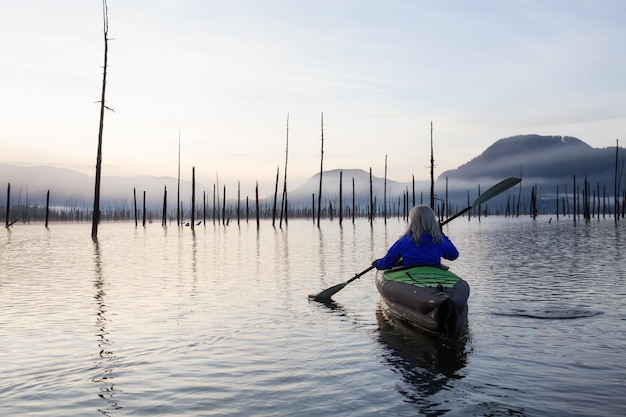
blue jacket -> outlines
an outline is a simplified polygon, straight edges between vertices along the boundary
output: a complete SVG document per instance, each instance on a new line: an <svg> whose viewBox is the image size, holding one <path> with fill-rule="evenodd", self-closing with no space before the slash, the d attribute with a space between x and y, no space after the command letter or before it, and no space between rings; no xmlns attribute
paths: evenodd
<svg viewBox="0 0 626 417"><path fill-rule="evenodd" d="M432 236L427 233L423 233L419 241L419 246L414 243L412 234L402 236L390 247L386 255L382 258L374 261L373 265L378 269L388 269L397 265L398 261L402 260L402 266L439 266L441 262L442 257L449 260L453 260L459 257L459 252L450 240L444 235L441 242L433 242Z"/></svg>

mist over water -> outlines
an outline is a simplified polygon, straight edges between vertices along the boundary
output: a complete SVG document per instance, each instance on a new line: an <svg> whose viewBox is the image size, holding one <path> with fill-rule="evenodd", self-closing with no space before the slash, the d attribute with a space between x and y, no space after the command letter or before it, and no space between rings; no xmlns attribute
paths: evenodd
<svg viewBox="0 0 626 417"><path fill-rule="evenodd" d="M372 227L364 220L343 223L323 221L320 228L305 220L290 220L287 227L273 229L270 222L223 226L209 223L191 228L162 227L156 224L135 228L134 223L102 223L97 245L90 239L90 224L19 225L0 231L0 415L70 415L273 416L297 415L554 416L622 416L626 407L624 398L626 327L624 251L625 225L608 220L574 225L571 219L551 220L541 215L535 222L527 218L458 219L443 227L462 255L448 266L471 284L468 337L449 342L415 331L381 311L372 271L345 287L327 304L307 300L309 295L346 280L371 265L404 230L405 223L399 219L377 220Z"/></svg>

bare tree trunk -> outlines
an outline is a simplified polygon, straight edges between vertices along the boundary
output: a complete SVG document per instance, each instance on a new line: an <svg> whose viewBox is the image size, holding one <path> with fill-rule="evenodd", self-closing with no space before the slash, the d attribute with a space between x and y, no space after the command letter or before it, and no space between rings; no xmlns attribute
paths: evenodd
<svg viewBox="0 0 626 417"><path fill-rule="evenodd" d="M283 191L281 207L281 211L279 227L283 228L282 227L282 221L284 215L285 224L287 227L288 219L287 221L288 215L288 209L287 186L287 173L288 155L289 133L289 113L287 116L286 138L285 161Z"/></svg>
<svg viewBox="0 0 626 417"><path fill-rule="evenodd" d="M177 197L176 202L177 206L177 226L181 227L182 223L179 201L180 203L180 159L181 139L181 135L180 130L179 128L179 133L178 154L178 164Z"/></svg>
<svg viewBox="0 0 626 417"><path fill-rule="evenodd" d="M589 223L590 219L589 208L589 188L588 183L587 174L585 174L583 186L583 203L582 201L583 209L583 217L586 223Z"/></svg>
<svg viewBox="0 0 626 417"><path fill-rule="evenodd" d="M146 192L144 189L143 194L143 209L142 222L142 226L145 227L146 223Z"/></svg>
<svg viewBox="0 0 626 417"><path fill-rule="evenodd" d="M574 173L573 178L573 216L574 224L576 224L577 218L577 211L578 213L577 206L577 191L576 180L576 176Z"/></svg>
<svg viewBox="0 0 626 417"><path fill-rule="evenodd" d="M258 229L260 226L260 219L259 206L258 187L258 181L256 181L255 193L256 199L256 223Z"/></svg>
<svg viewBox="0 0 626 417"><path fill-rule="evenodd" d="M344 172L340 171L339 182L339 223L340 227L342 225L343 217L343 208L342 187L342 179L343 173Z"/></svg>
<svg viewBox="0 0 626 417"><path fill-rule="evenodd" d="M7 203L6 210L5 223L5 227L7 228L9 227L10 209L10 187L11 189L10 183L8 183L7 194Z"/></svg>
<svg viewBox="0 0 626 417"><path fill-rule="evenodd" d="M191 229L194 230L195 220L195 167L196 166L192 167L192 189L191 208Z"/></svg>
<svg viewBox="0 0 626 417"><path fill-rule="evenodd" d="M355 198L355 181L353 176L352 179L352 222L354 225L355 221L355 211L356 207Z"/></svg>
<svg viewBox="0 0 626 417"><path fill-rule="evenodd" d="M322 185L323 164L324 146L324 139L323 116L323 111L321 117L321 147L320 170L320 176L319 187L318 202L317 206L318 210L317 215L317 225L319 228L320 224L321 213Z"/></svg>
<svg viewBox="0 0 626 417"><path fill-rule="evenodd" d="M220 221L220 213L219 206L220 208L219 183L219 175L216 171L216 183L217 203L217 222L219 225Z"/></svg>
<svg viewBox="0 0 626 417"><path fill-rule="evenodd" d="M479 203L478 210L478 219L480 223L481 215L481 206ZM478 186L478 196L480 196L481 195L480 184Z"/></svg>
<svg viewBox="0 0 626 417"><path fill-rule="evenodd" d="M215 226L216 218L216 209L217 211L216 202L216 197L217 189L216 191L216 186L214 183L213 190L213 202L212 217L212 221Z"/></svg>
<svg viewBox="0 0 626 417"><path fill-rule="evenodd" d="M567 191L567 187L565 183L564 186L564 193L565 195L563 205L564 215L570 216L570 212L569 199Z"/></svg>
<svg viewBox="0 0 626 417"><path fill-rule="evenodd" d="M534 185L531 189L531 194L530 211L531 215L530 213L531 218L535 219L534 214L535 198L535 189Z"/></svg>
<svg viewBox="0 0 626 417"><path fill-rule="evenodd" d="M557 183L556 192L556 216L557 222L559 219L559 187Z"/></svg>
<svg viewBox="0 0 626 417"><path fill-rule="evenodd" d="M226 187L224 184L223 189L222 209L222 224L224 225L228 224L226 222Z"/></svg>
<svg viewBox="0 0 626 417"><path fill-rule="evenodd" d="M597 215L598 221L600 218L601 207L600 188L600 183L598 180L597 185L597 194L598 198L597 205Z"/></svg>
<svg viewBox="0 0 626 417"><path fill-rule="evenodd" d="M519 217L520 213L521 200L522 186L520 181L520 185L519 187L517 204L516 211L516 217ZM523 178L522 173L523 168L520 165L520 178Z"/></svg>
<svg viewBox="0 0 626 417"><path fill-rule="evenodd" d="M49 201L50 193L48 189L46 196L46 202L45 221L45 227L48 228L49 212Z"/></svg>
<svg viewBox="0 0 626 417"><path fill-rule="evenodd" d="M615 222L617 222L619 214L619 189L618 191L619 183L618 173L619 157L619 142L616 138L616 152L615 167L614 190L614 214Z"/></svg>
<svg viewBox="0 0 626 417"><path fill-rule="evenodd" d="M165 227L167 226L167 189L165 185L164 188L164 197L163 202L162 221L162 226Z"/></svg>
<svg viewBox="0 0 626 417"><path fill-rule="evenodd" d="M275 223L277 207L277 195L279 179L279 167L277 167L277 171L275 183L275 188L273 204L272 217L272 226L275 227Z"/></svg>
<svg viewBox="0 0 626 417"><path fill-rule="evenodd" d="M435 199L434 190L434 164L433 141L433 129L432 122L431 120L430 134L431 132L430 139L431 156L430 165L430 177L431 181L430 194L430 205L433 210L434 210L434 197Z"/></svg>
<svg viewBox="0 0 626 417"><path fill-rule="evenodd" d="M104 111L106 107L105 100L107 68L108 50L108 9L106 0L103 0L103 13L104 51L104 63L100 107L100 116L98 142L96 165L94 200L92 222L92 230L91 237L95 242L97 239L98 227L100 219L100 191L101 175L102 153L102 147L104 120Z"/></svg>
<svg viewBox="0 0 626 417"><path fill-rule="evenodd" d="M138 218L137 205L136 192L136 188L133 188L134 204L134 214L135 224L136 228L138 225L138 221L137 216Z"/></svg>
<svg viewBox="0 0 626 417"><path fill-rule="evenodd" d="M369 177L370 187L370 213L369 217L370 221L370 224L373 225L374 213L374 205L373 192L372 173L372 169L370 166L370 173Z"/></svg>
<svg viewBox="0 0 626 417"><path fill-rule="evenodd" d="M384 197L383 206L384 224L388 223L387 222L387 214L388 216L387 209L387 155L385 155L385 160L384 181Z"/></svg>
<svg viewBox="0 0 626 417"><path fill-rule="evenodd" d="M445 217L446 219L449 218L449 203L448 199L449 199L448 181L448 177L446 175L445 190Z"/></svg>

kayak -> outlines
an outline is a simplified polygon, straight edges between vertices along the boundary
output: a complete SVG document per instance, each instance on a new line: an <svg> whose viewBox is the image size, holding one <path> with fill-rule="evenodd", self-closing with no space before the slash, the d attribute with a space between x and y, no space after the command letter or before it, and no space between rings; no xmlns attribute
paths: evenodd
<svg viewBox="0 0 626 417"><path fill-rule="evenodd" d="M381 297L381 306L393 315L424 331L440 334L449 338L455 338L461 336L467 328L467 317L468 309L467 302L470 292L469 284L460 277L444 268L425 266L403 267L377 271L376 280L376 285Z"/></svg>

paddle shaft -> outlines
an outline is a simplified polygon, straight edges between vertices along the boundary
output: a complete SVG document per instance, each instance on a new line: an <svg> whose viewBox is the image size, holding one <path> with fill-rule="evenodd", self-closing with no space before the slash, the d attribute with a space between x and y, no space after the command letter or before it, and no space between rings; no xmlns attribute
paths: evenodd
<svg viewBox="0 0 626 417"><path fill-rule="evenodd" d="M464 214L468 211L472 209L473 207L474 206L470 205L468 206L451 217L450 217L441 223L440 222L441 226L442 226L455 219L460 216Z"/></svg>
<svg viewBox="0 0 626 417"><path fill-rule="evenodd" d="M348 280L344 283L346 285L359 278L366 273L375 268L375 267L376 266L372 265L363 271L357 274L355 274L355 276Z"/></svg>

